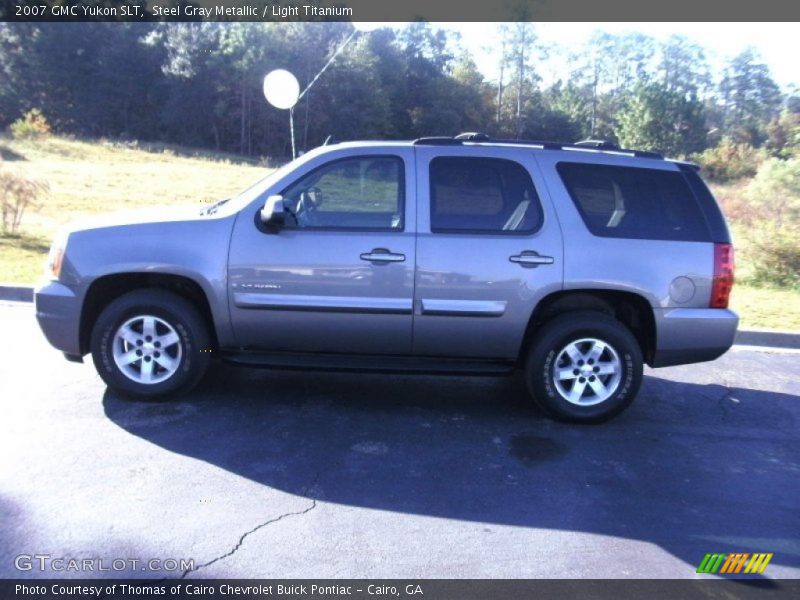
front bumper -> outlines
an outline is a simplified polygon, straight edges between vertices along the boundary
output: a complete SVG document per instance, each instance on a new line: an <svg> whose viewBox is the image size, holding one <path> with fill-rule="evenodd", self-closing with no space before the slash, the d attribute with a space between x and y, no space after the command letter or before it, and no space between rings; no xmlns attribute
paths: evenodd
<svg viewBox="0 0 800 600"><path fill-rule="evenodd" d="M80 321L81 305L80 300L72 289L61 283L48 280L34 290L34 298L37 320L46 338L51 345L69 356L78 357L83 354L80 345Z"/></svg>
<svg viewBox="0 0 800 600"><path fill-rule="evenodd" d="M724 309L676 308L655 311L656 327L656 350L651 366L660 367L714 360L726 352L733 344L739 321L738 315L730 310Z"/></svg>

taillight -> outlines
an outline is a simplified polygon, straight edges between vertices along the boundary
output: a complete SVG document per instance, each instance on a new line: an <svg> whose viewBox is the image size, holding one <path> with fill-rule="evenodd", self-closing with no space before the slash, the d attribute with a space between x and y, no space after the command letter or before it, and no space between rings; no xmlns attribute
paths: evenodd
<svg viewBox="0 0 800 600"><path fill-rule="evenodd" d="M727 243L716 243L714 246L714 274L713 278L710 302L709 306L712 308L727 308L732 287L734 280L734 250L732 245Z"/></svg>

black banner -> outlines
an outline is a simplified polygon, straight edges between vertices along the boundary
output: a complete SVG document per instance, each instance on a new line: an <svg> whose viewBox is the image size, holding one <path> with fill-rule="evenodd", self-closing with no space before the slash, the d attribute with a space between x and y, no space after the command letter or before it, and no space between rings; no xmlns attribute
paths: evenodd
<svg viewBox="0 0 800 600"><path fill-rule="evenodd" d="M776 600L800 597L800 580L774 580L748 578L742 579L660 580L333 580L110 580L106 579L88 580L69 579L57 580L0 580L0 598L7 600L18 598L53 600L100 598L104 600L141 599L196 599L215 600L230 599L261 600L275 598L286 600L384 600L417 598L423 600L467 600L533 598L540 600L579 598L583 600L606 600L678 598L682 600L714 600L753 599Z"/></svg>
<svg viewBox="0 0 800 600"><path fill-rule="evenodd" d="M499 0L491 2L452 0L0 0L0 20L13 21L318 21L404 22L418 20L437 22L491 22L514 21L563 22L659 21L673 22L800 21L800 3L783 0L671 0L667 2L644 2L640 0Z"/></svg>

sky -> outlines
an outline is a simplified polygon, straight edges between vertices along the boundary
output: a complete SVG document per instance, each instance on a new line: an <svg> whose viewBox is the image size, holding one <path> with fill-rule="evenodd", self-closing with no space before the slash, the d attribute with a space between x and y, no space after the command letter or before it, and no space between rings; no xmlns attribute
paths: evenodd
<svg viewBox="0 0 800 600"><path fill-rule="evenodd" d="M707 49L707 59L712 68L718 72L727 60L749 46L756 47L764 62L770 67L774 80L785 89L792 85L800 86L800 23L592 23L539 23L536 28L541 41L576 50L587 40L592 32L598 29L611 33L637 31L661 39L673 34L681 34ZM487 78L494 80L497 76L498 53L493 49L497 24L491 23L441 23L437 25L461 33L461 44L469 50L475 59L478 67ZM563 68L563 63L557 59L547 60L540 72L545 83L552 81Z"/></svg>

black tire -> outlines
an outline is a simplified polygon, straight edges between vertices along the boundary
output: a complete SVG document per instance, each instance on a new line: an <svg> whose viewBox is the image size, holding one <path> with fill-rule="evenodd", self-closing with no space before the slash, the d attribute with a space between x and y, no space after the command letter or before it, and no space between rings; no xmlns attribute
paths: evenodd
<svg viewBox="0 0 800 600"><path fill-rule="evenodd" d="M93 327L90 344L93 361L98 372L108 386L123 395L140 399L163 400L187 392L197 384L204 374L210 361L210 339L206 324L195 307L190 302L175 294L161 289L142 289L124 294L113 301L102 311ZM164 325L168 325L180 339L168 349L155 348L148 342L145 353L170 352L173 356L165 354L163 359L157 359L154 354L132 363L128 370L132 376L126 375L114 359L115 343L117 351L123 352L123 342L115 340L116 334L122 325L131 320L136 327L135 318L143 315L155 317L159 322L155 329L165 333ZM157 377L165 377L161 382L145 383L134 380L137 369L141 371L144 359L152 363L150 370L161 370ZM173 369L161 367L158 360L172 359ZM137 346L130 344L129 349L136 351Z"/></svg>
<svg viewBox="0 0 800 600"><path fill-rule="evenodd" d="M574 311L557 316L541 327L530 349L525 366L525 376L528 389L539 406L552 417L564 421L582 423L596 423L608 420L625 410L635 398L642 381L643 364L642 353L636 339L627 327L612 317L597 311ZM588 338L601 341L608 345L616 355L619 375L596 375L588 369L602 369L599 363L590 364L581 358L580 365L561 352L569 345ZM559 388L567 395L573 392L578 395L578 380L586 389L576 401L587 405L572 402L566 399ZM615 389L604 399L591 386L596 379L605 389ZM575 377L560 383L556 379L556 368L565 369L567 377ZM613 362L613 355L607 349L602 356L609 365ZM577 343L577 349L588 348L592 348L592 342Z"/></svg>

